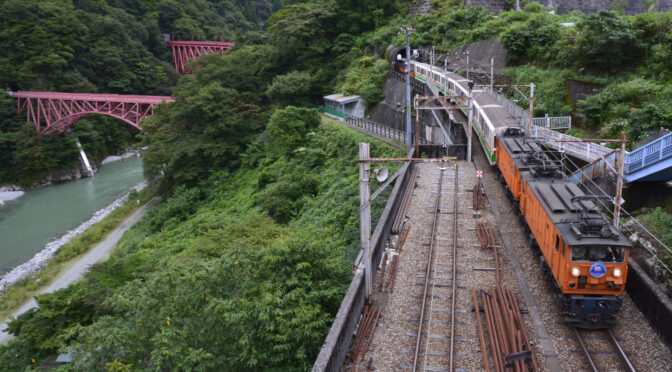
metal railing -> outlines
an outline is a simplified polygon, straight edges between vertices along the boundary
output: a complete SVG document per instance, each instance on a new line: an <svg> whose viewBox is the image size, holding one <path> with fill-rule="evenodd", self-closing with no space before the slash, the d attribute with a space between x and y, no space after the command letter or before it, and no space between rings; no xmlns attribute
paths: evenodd
<svg viewBox="0 0 672 372"><path fill-rule="evenodd" d="M595 143L583 142L558 142L564 140L576 140L575 137L551 130L551 129L535 126L532 130L532 135L539 138L550 147L566 152L569 155L580 158L591 163L610 154L613 150L604 146Z"/></svg>
<svg viewBox="0 0 672 372"><path fill-rule="evenodd" d="M571 129L571 116L553 117L549 117L547 114L545 117L537 118L533 118L533 125L536 126L548 128L554 130Z"/></svg>
<svg viewBox="0 0 672 372"><path fill-rule="evenodd" d="M638 149L631 152L626 155L625 173L628 174L642 169L665 159L672 157L672 133L670 133L653 141Z"/></svg>
<svg viewBox="0 0 672 372"><path fill-rule="evenodd" d="M584 183L585 181L594 179L599 176L609 172L616 173L618 169L618 165L620 154L618 150L612 150L612 153L600 158L596 161L588 164L570 175L569 178L572 182L579 184L580 183Z"/></svg>
<svg viewBox="0 0 672 372"><path fill-rule="evenodd" d="M387 126L383 124L374 122L369 120L353 116L354 115L346 115L345 119L347 123L356 126L365 130L371 133L397 141L403 142L405 139L405 132ZM419 143L424 144L428 143L426 139L421 137Z"/></svg>

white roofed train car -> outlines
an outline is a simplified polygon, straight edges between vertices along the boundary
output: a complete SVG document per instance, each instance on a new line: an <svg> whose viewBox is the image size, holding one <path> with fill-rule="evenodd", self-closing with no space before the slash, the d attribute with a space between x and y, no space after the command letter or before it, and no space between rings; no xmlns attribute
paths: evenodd
<svg viewBox="0 0 672 372"><path fill-rule="evenodd" d="M496 164L495 147L495 136L509 127L520 127L518 121L512 116L488 94L479 87L475 87L473 91L474 103L474 110L472 124L484 151L491 165ZM411 68L414 78L426 84L431 85L441 92L446 95L468 96L468 80L465 78L451 72L445 72L440 68L435 66L432 70L429 64L411 61ZM467 116L467 108L461 109Z"/></svg>

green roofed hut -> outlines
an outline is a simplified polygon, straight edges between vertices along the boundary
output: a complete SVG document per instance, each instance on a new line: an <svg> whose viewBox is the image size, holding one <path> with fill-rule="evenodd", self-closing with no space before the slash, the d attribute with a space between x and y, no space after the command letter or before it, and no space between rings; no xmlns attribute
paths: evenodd
<svg viewBox="0 0 672 372"><path fill-rule="evenodd" d="M343 115L339 115L329 112L332 114L343 117L346 115L351 115L360 118L364 118L365 108L362 97L356 95L350 96L345 96L342 94L333 94L328 96L323 97L324 101L324 106L328 109L336 111Z"/></svg>

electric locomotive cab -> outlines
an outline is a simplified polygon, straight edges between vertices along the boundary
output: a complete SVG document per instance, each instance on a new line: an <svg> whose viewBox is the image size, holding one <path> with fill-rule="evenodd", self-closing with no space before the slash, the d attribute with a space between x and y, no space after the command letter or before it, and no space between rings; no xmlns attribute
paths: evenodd
<svg viewBox="0 0 672 372"><path fill-rule="evenodd" d="M563 237L567 244L567 259L565 263L565 278L561 281L563 292L570 297L565 303L567 312L570 318L569 322L577 326L588 328L598 328L609 327L615 323L615 315L619 309L621 300L620 295L624 292L627 275L627 261L631 243L619 232L612 225L601 213L597 213L591 209L592 214L585 210L581 211L578 218L574 219L560 228L566 233ZM584 196L575 199L586 201L590 198Z"/></svg>
<svg viewBox="0 0 672 372"><path fill-rule="evenodd" d="M591 328L606 328L612 326L621 301L620 295L624 292L627 275L627 262L631 242L613 226L604 216L595 197L586 195L577 185L564 179L557 167L544 165L521 173L521 210L526 220L542 254L541 261L555 280L555 284L562 293L564 311L568 317L566 321L576 327Z"/></svg>

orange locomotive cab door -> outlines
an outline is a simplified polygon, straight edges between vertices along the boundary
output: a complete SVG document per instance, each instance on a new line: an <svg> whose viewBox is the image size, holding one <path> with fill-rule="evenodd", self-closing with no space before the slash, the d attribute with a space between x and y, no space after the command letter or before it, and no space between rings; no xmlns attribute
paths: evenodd
<svg viewBox="0 0 672 372"><path fill-rule="evenodd" d="M555 277L559 279L560 272L563 268L560 251L561 242L560 241L560 237L554 232L554 242L552 250L552 270Z"/></svg>

